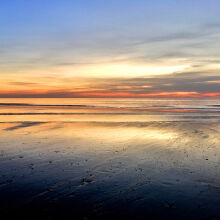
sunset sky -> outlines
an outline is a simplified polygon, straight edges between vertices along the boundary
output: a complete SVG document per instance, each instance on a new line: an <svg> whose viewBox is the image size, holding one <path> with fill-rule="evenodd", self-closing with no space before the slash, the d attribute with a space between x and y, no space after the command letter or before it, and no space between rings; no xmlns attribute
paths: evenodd
<svg viewBox="0 0 220 220"><path fill-rule="evenodd" d="M209 97L213 98L220 97L220 0L96 0L1 0L0 5L0 97Z"/></svg>

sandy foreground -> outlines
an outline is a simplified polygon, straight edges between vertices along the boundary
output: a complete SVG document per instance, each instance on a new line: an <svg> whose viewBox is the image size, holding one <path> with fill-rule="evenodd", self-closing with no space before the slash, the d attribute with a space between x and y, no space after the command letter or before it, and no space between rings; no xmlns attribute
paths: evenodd
<svg viewBox="0 0 220 220"><path fill-rule="evenodd" d="M12 216L27 219L156 219L220 219L220 122L198 121L174 121L172 122L49 122L6 122L0 123L0 207L1 215L6 219Z"/></svg>

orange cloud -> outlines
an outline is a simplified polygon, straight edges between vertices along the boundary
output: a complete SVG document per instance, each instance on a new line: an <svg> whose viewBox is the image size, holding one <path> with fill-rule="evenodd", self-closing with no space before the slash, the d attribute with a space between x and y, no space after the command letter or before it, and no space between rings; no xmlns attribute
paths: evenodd
<svg viewBox="0 0 220 220"><path fill-rule="evenodd" d="M166 98L173 97L196 97L200 98L205 97L220 97L220 93L207 93L189 92L165 92L151 93L143 94L125 93L90 93L87 92L83 93L78 93L78 96L83 97L129 97L127 98L132 97L168 97Z"/></svg>
<svg viewBox="0 0 220 220"><path fill-rule="evenodd" d="M10 98L17 97L43 97L47 98L51 97L68 98L74 97L99 98L121 98L119 97L126 98L155 98L159 97L170 98L220 98L220 93L210 93L188 92L183 91L165 92L143 93L139 94L130 92L104 92L98 91L98 90L94 92L91 90L86 91L82 90L83 91L77 91L60 89L41 89L29 90L25 89L23 90L0 90L0 97L4 98L5 97L12 97Z"/></svg>

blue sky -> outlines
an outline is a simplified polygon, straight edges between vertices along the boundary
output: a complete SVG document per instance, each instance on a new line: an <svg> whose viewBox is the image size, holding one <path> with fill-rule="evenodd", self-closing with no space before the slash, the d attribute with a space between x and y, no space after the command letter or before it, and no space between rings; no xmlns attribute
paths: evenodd
<svg viewBox="0 0 220 220"><path fill-rule="evenodd" d="M39 85L38 90L53 79L50 89L72 88L70 92L74 93L74 87L78 92L78 84L85 91L89 84L88 91L94 90L108 92L119 91L114 87L115 83L121 80L119 87L125 86L129 80L130 93L149 93L153 91L160 92L161 88L167 92L179 91L211 93L219 93L219 87L220 35L220 0L181 0L177 1L171 0L112 0L108 1L100 0L28 0L1 0L0 5L0 76L4 85L4 89L10 91L13 84L34 83ZM145 90L136 91L139 84L134 83L140 78L146 81ZM174 80L180 77L185 87L183 88ZM102 83L107 80L109 82L108 89L103 90ZM189 77L194 80L196 85L186 85ZM67 86L66 81L75 81ZM167 86L163 87L161 81L165 82ZM158 83L151 83L156 79ZM15 88L19 91L23 88Z"/></svg>

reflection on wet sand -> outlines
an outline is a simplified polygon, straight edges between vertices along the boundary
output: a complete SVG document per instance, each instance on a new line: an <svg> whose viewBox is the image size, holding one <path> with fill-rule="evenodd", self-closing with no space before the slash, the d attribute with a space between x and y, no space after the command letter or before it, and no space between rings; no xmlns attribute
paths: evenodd
<svg viewBox="0 0 220 220"><path fill-rule="evenodd" d="M0 207L2 215L9 216L20 216L24 218L63 219L125 219L218 219L220 214L218 209L220 204L220 169L219 165L220 159L220 122L199 121L159 121L147 122L129 121L119 122L115 121L77 122L37 122L25 121L5 122L0 123Z"/></svg>

